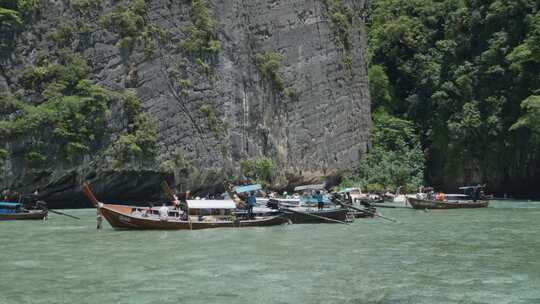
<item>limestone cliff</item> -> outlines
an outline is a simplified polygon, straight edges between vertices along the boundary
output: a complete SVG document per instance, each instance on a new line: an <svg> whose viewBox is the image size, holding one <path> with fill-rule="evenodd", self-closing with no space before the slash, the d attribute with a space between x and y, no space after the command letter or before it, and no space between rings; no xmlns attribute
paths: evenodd
<svg viewBox="0 0 540 304"><path fill-rule="evenodd" d="M149 113L157 132L155 156L141 165L101 166L106 159L101 153L121 129L126 129L126 111L110 105L106 125L110 133L74 165L69 166L49 155L47 165L39 170L27 170L27 159L19 157L28 141L28 134L6 137L0 145L6 151L1 186L26 191L39 187L48 200L78 199L77 186L82 180L92 180L101 195L111 199L144 199L159 192L159 180L173 177L178 188L204 189L219 184L223 177L239 176L239 160L268 156L278 170L272 182L279 186L291 181L312 181L336 174L351 167L369 147L370 107L365 57L366 42L362 17L367 3L363 0L337 1L307 0L232 0L194 1L175 0L119 1L49 0L40 2L39 10L15 37L16 45L1 58L0 91L20 96L23 101L32 100L36 96L20 90L25 68L37 66L40 52L53 52L64 47L82 55L90 67L90 79L108 90L120 92L132 87L141 100L143 112ZM132 28L123 18L135 18ZM3 113L4 120L17 114Z"/></svg>

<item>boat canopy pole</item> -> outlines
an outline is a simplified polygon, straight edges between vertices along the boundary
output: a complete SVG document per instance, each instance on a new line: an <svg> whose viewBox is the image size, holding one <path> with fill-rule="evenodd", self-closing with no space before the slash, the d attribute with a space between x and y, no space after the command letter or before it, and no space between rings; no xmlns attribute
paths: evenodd
<svg viewBox="0 0 540 304"><path fill-rule="evenodd" d="M72 218L79 220L80 220L80 218L75 216L71 215L61 212L49 209L48 210L48 211L53 213L66 216Z"/></svg>

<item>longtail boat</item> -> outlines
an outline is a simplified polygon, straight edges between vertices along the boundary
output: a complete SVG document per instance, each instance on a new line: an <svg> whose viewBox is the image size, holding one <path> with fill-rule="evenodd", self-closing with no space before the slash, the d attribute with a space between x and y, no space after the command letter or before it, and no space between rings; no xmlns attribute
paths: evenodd
<svg viewBox="0 0 540 304"><path fill-rule="evenodd" d="M234 227L248 227L271 226L288 223L288 220L280 215L264 217L256 217L252 219L244 219L236 216L233 212L237 207L232 200L186 200L185 205L185 211L175 207L168 207L165 213L162 208L130 206L102 203L97 200L90 188L88 184L83 184L82 191L87 198L100 212L113 228L118 229L168 230L183 230Z"/></svg>
<svg viewBox="0 0 540 304"><path fill-rule="evenodd" d="M48 213L47 209L39 210L28 210L22 207L22 205L18 203L8 202L0 202L0 221L19 220L42 220L47 217Z"/></svg>
<svg viewBox="0 0 540 304"><path fill-rule="evenodd" d="M442 201L423 199L408 197L408 201L414 209L450 209L473 208L481 208L488 207L490 201L484 200L480 200L476 201L470 200L460 200L450 201L446 200Z"/></svg>
<svg viewBox="0 0 540 304"><path fill-rule="evenodd" d="M269 198L268 207L281 211L284 217L290 220L293 224L316 223L328 223L351 222L354 220L353 214L348 208L334 207L326 207L321 210L308 206L304 206L296 204L291 204L292 199L283 199Z"/></svg>
<svg viewBox="0 0 540 304"><path fill-rule="evenodd" d="M283 213L283 217L289 219L293 224L320 223L328 223L351 222L354 220L353 214L349 210L345 208L334 208L319 210L308 208L297 207L293 208L282 209Z"/></svg>

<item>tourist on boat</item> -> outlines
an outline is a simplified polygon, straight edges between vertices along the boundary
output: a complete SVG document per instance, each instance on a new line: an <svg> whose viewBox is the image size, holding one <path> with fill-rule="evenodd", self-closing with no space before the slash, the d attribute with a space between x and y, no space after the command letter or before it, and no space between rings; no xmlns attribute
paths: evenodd
<svg viewBox="0 0 540 304"><path fill-rule="evenodd" d="M438 194L437 192L435 199L438 201L443 201L445 200L445 196L444 193L440 192Z"/></svg>
<svg viewBox="0 0 540 304"><path fill-rule="evenodd" d="M253 210L254 205L255 207L256 201L255 193L253 191L251 192L250 192L247 199L248 211L248 218L252 218Z"/></svg>
<svg viewBox="0 0 540 304"><path fill-rule="evenodd" d="M314 196L312 197L317 201L318 209L319 210L323 210L324 206L323 197L320 190L317 190Z"/></svg>
<svg viewBox="0 0 540 304"><path fill-rule="evenodd" d="M136 209L132 212L132 216L135 217L141 217L142 215L142 214L139 209Z"/></svg>
<svg viewBox="0 0 540 304"><path fill-rule="evenodd" d="M428 200L432 200L435 199L435 192L436 191L432 190L428 193Z"/></svg>
<svg viewBox="0 0 540 304"><path fill-rule="evenodd" d="M102 229L102 225L103 219L99 206L96 210L96 218L97 224L96 228L97 230L101 230Z"/></svg>
<svg viewBox="0 0 540 304"><path fill-rule="evenodd" d="M160 220L165 221L167 220L168 216L168 208L164 203L159 209L159 214Z"/></svg>
<svg viewBox="0 0 540 304"><path fill-rule="evenodd" d="M481 192L482 186L478 184L478 185L474 187L473 194L473 201L475 202L480 199L481 195Z"/></svg>
<svg viewBox="0 0 540 304"><path fill-rule="evenodd" d="M349 205L353 205L353 200L351 195L350 192L346 192L346 198L347 202Z"/></svg>

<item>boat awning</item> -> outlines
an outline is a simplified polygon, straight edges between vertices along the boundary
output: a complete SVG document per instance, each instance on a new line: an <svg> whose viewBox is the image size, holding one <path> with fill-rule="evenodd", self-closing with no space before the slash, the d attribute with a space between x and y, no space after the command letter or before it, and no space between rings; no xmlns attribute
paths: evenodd
<svg viewBox="0 0 540 304"><path fill-rule="evenodd" d="M20 207L20 204L11 202L0 202L0 208L15 208Z"/></svg>
<svg viewBox="0 0 540 304"><path fill-rule="evenodd" d="M355 192L357 191L361 193L361 192L360 188L353 187L351 188L346 188L342 189L337 193L343 194L341 193Z"/></svg>
<svg viewBox="0 0 540 304"><path fill-rule="evenodd" d="M188 208L193 209L236 209L236 207L235 203L231 200L187 200L187 202Z"/></svg>
<svg viewBox="0 0 540 304"><path fill-rule="evenodd" d="M262 189L262 186L259 184L256 184L252 185L238 186L234 187L234 192L239 193L243 193L247 192L256 191Z"/></svg>
<svg viewBox="0 0 540 304"><path fill-rule="evenodd" d="M314 190L321 190L325 188L325 184L324 183L322 184L318 184L308 185L298 186L294 188L294 191Z"/></svg>

